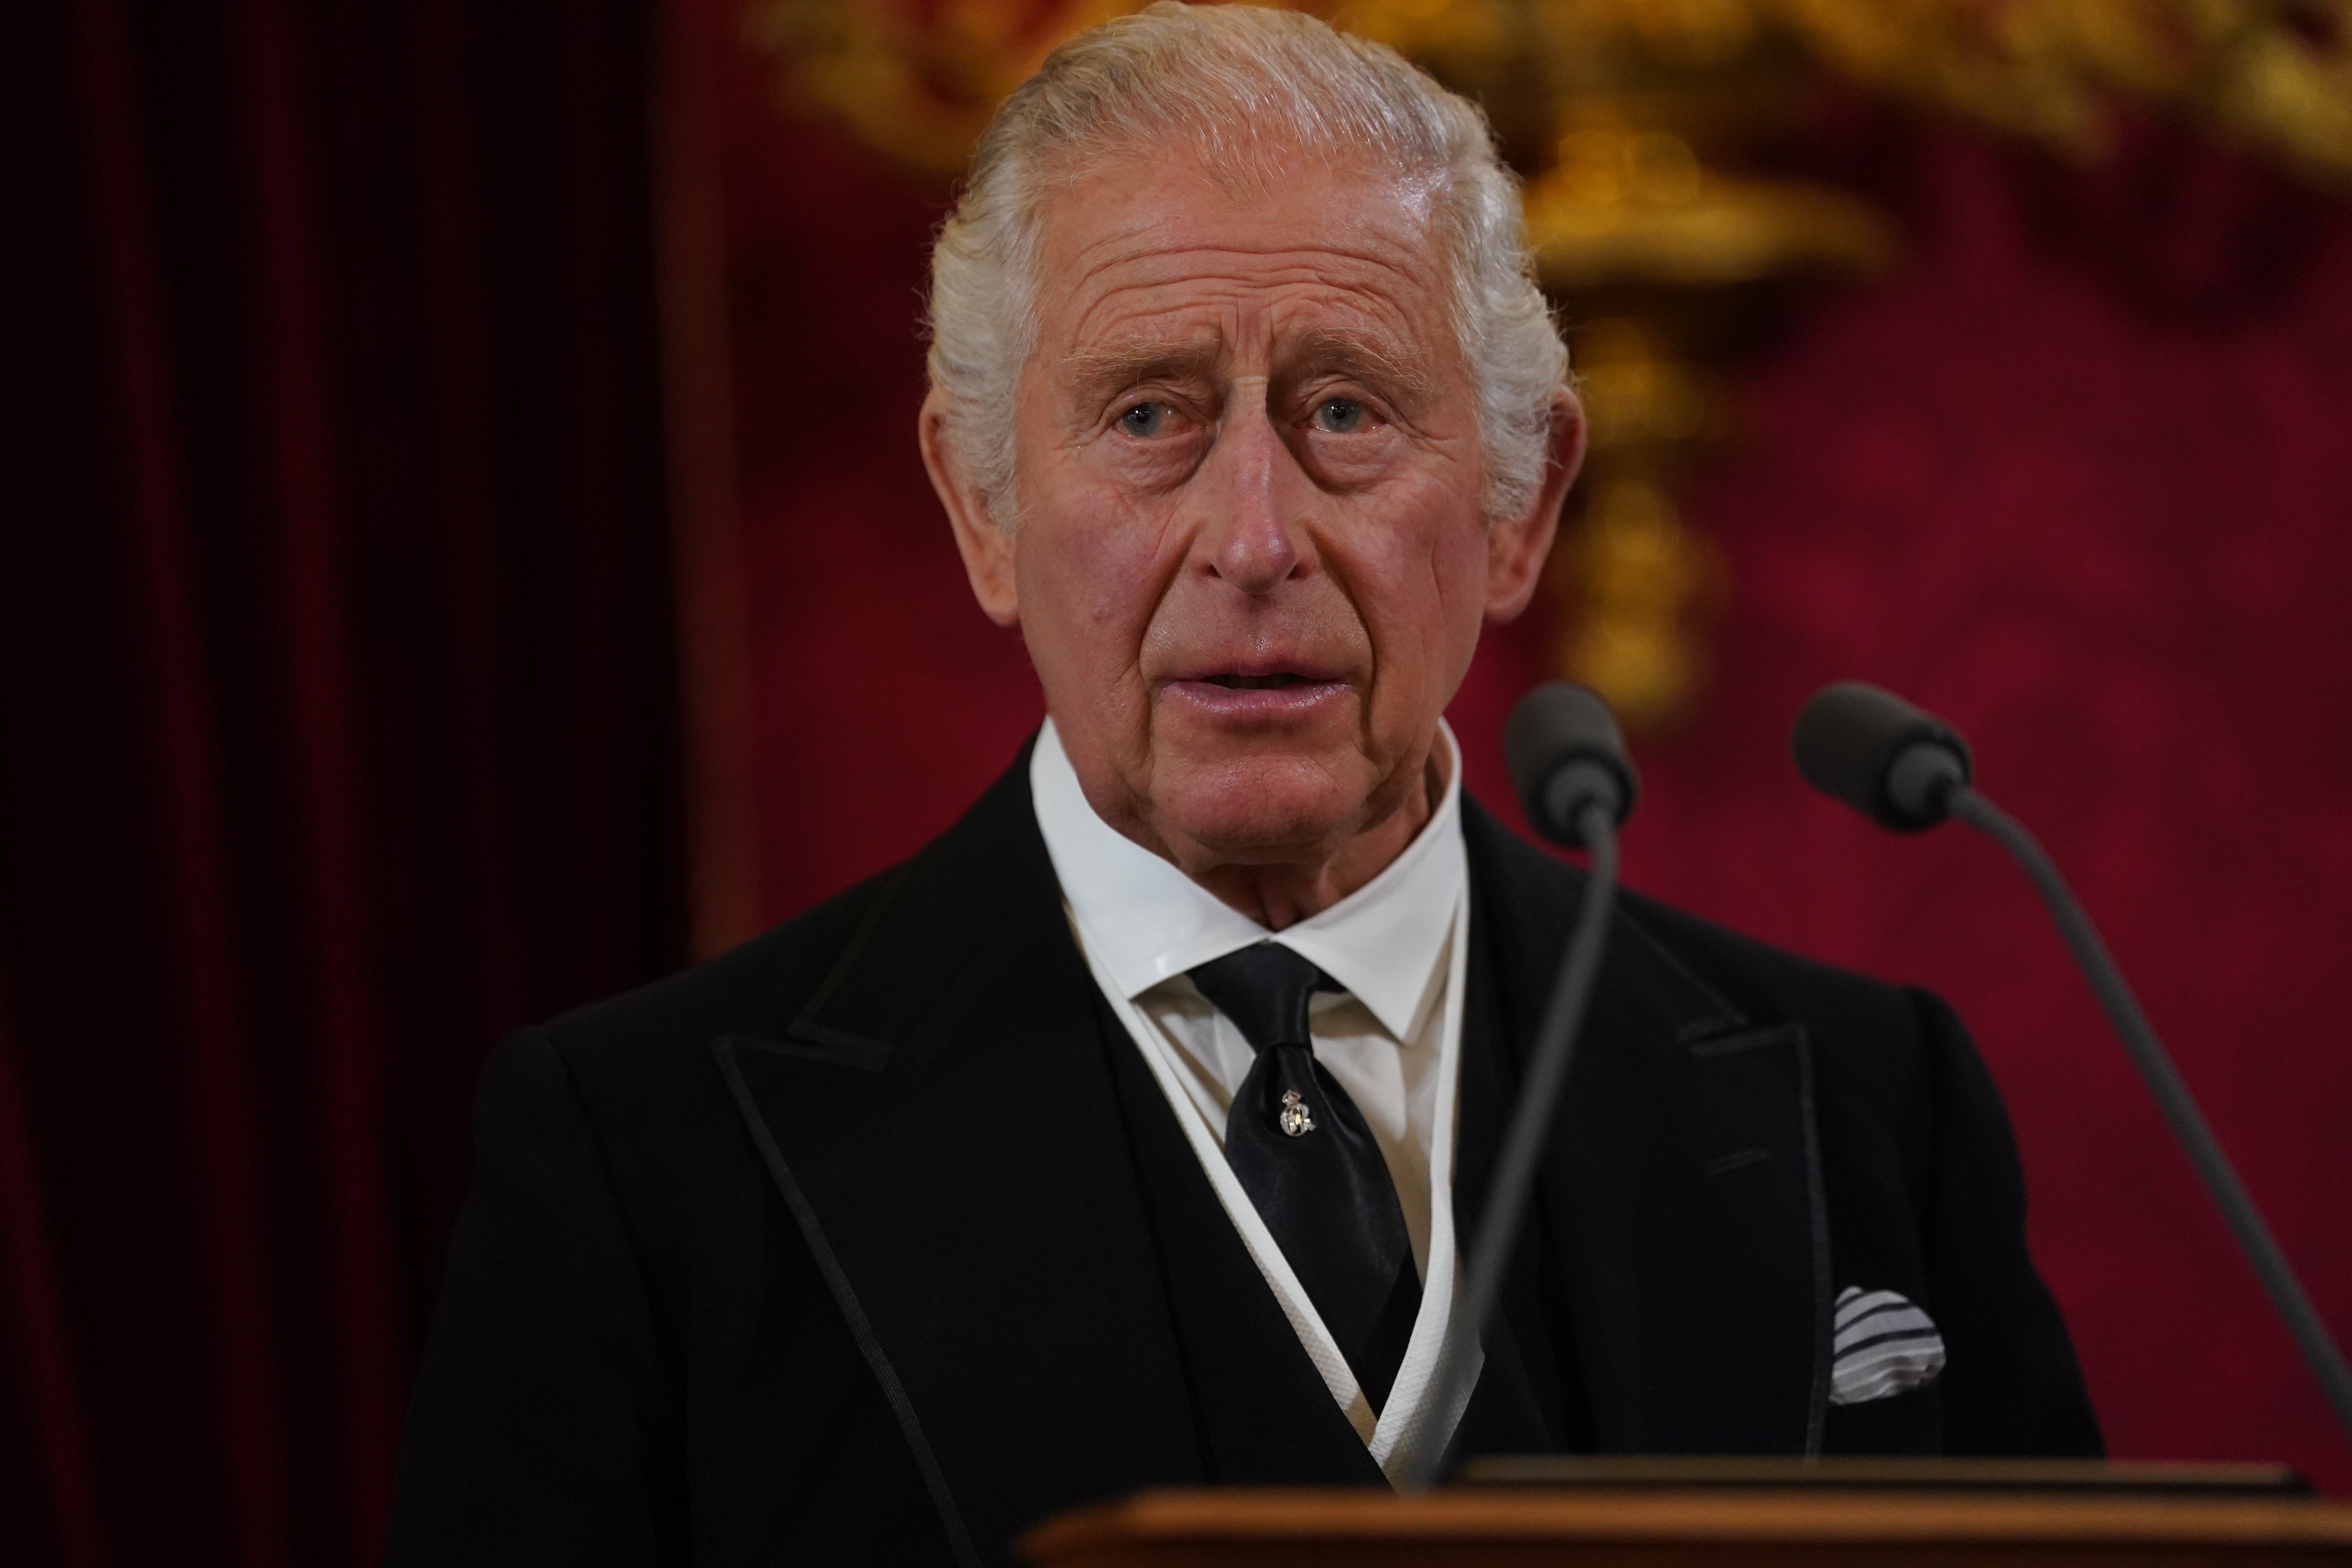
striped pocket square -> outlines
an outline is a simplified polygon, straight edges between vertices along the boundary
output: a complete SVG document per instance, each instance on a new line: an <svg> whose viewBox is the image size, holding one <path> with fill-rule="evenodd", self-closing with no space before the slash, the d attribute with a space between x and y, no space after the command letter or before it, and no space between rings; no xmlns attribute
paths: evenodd
<svg viewBox="0 0 2352 1568"><path fill-rule="evenodd" d="M1943 1369L1947 1356L1943 1341L1931 1318L1915 1304L1896 1292L1848 1287L1836 1300L1833 1322L1833 1364L1830 1402L1838 1405L1860 1404L1905 1393L1932 1381Z"/></svg>

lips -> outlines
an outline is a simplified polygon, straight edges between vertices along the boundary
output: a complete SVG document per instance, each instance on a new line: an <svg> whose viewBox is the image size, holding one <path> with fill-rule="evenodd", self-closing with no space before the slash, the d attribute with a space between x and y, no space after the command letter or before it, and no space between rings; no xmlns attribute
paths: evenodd
<svg viewBox="0 0 2352 1568"><path fill-rule="evenodd" d="M1319 663L1315 658L1297 650L1266 647L1245 651L1233 649L1213 652L1179 665L1171 659L1161 665L1162 678L1179 683L1213 684L1232 690L1280 689L1301 684L1325 683L1345 679L1344 669Z"/></svg>
<svg viewBox="0 0 2352 1568"><path fill-rule="evenodd" d="M1254 729L1270 724L1279 727L1311 719L1350 692L1354 688L1337 676L1313 668L1261 668L1206 669L1166 681L1160 689L1160 697L1220 722L1238 722Z"/></svg>

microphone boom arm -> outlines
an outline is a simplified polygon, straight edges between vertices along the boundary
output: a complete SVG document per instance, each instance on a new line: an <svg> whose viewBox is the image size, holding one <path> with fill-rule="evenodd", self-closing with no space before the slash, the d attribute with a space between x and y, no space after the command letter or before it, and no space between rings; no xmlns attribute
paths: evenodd
<svg viewBox="0 0 2352 1568"><path fill-rule="evenodd" d="M1591 850L1591 868L1559 973L1544 1014L1471 1248L1466 1289L1447 1330L1425 1407L1440 1423L1451 1417L1471 1374L1471 1353L1495 1313L1539 1163L1573 1058L1575 1044L1593 991L1613 913L1619 859L1614 815L1599 800L1588 796L1575 814L1580 841ZM1408 1457L1402 1491L1424 1491L1437 1481L1454 1441L1450 1429L1432 1424L1424 1428L1431 1437Z"/></svg>
<svg viewBox="0 0 2352 1568"><path fill-rule="evenodd" d="M2309 1365L2347 1437L2352 1439L2352 1373L2320 1318L2091 922L2046 852L2023 826L1965 783L1954 779L1944 803L1951 814L1999 843L2024 869L2143 1079Z"/></svg>

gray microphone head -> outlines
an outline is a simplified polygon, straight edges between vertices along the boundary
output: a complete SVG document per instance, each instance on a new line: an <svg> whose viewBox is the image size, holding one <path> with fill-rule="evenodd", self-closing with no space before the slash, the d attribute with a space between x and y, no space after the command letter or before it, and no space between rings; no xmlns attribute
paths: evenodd
<svg viewBox="0 0 2352 1568"><path fill-rule="evenodd" d="M1565 682L1550 682L1533 689L1513 708L1505 730L1506 765L1530 824L1547 837L1571 847L1589 847L1580 822L1587 803L1600 804L1614 826L1621 826L1634 805L1639 786L1618 725L1605 701L1586 686Z"/></svg>
<svg viewBox="0 0 2352 1568"><path fill-rule="evenodd" d="M1946 820L1953 791L1970 783L1973 766L1965 741L1943 721L1880 688L1855 680L1826 686L1807 703L1796 721L1790 742L1798 771L1818 790L1843 801L1885 827L1902 832L1923 831Z"/></svg>

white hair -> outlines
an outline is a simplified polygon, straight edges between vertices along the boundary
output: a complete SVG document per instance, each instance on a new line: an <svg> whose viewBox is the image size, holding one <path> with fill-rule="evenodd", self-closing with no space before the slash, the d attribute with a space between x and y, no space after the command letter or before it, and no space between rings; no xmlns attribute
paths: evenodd
<svg viewBox="0 0 2352 1568"><path fill-rule="evenodd" d="M1036 341L1035 275L1041 197L1056 176L1101 153L1186 144L1218 169L1240 169L1265 152L1298 149L1350 167L1370 166L1436 191L1437 226L1452 285L1451 317L1477 392L1486 517L1511 517L1531 505L1544 480L1552 394L1567 374L1567 354L1524 248L1517 179L1500 159L1484 113L1382 45L1342 34L1303 14L1243 5L1195 6L1165 0L1066 41L999 109L977 147L971 173L934 245L929 307L929 378L942 400L946 439L1002 527L1015 520L1014 414L1019 379Z"/></svg>

